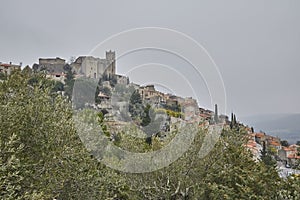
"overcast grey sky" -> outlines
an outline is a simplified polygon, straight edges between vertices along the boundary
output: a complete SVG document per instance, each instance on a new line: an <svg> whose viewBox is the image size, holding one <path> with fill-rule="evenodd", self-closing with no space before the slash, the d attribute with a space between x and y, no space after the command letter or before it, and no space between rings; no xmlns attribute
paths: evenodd
<svg viewBox="0 0 300 200"><path fill-rule="evenodd" d="M257 0L250 0L246 1L238 0L216 1L212 0L202 1L115 1L79 1L69 0L63 1L53 0L49 1L35 0L18 1L14 0L1 0L0 13L0 62L20 62L31 65L41 57L54 57L58 56L68 60L72 56L86 55L100 42L112 35L125 30L140 27L151 26L168 28L180 31L192 37L206 48L218 66L225 84L227 96L227 112L233 111L242 116L270 113L300 113L300 94L299 90L300 80L300 1L294 0L271 0L267 1ZM128 65L130 56L117 62L119 67ZM201 106L211 108L206 97L198 101ZM205 87L199 86L199 91L205 91ZM118 69L118 73L126 73L122 69ZM207 96L207 92L203 92L203 96ZM131 58L137 58L138 53ZM180 85L176 85L177 89L180 89ZM199 80L199 85L204 84Z"/></svg>

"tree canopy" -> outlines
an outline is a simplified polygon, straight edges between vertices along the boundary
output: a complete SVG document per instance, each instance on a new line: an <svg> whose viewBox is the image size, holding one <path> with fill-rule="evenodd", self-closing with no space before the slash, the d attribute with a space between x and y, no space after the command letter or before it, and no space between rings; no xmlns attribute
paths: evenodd
<svg viewBox="0 0 300 200"><path fill-rule="evenodd" d="M279 178L275 167L269 166L262 162L255 162L252 158L252 154L244 146L245 142L243 139L246 133L244 127L235 128L225 127L217 143L209 154L201 160L197 155L202 145L204 138L208 133L206 128L200 127L193 143L185 154L169 166L153 172L138 174L123 173L109 168L94 158L83 145L77 134L72 117L72 111L69 100L63 96L53 92L53 85L48 83L43 75L30 75L25 72L16 71L7 79L0 83L0 175L0 193L1 199L135 199L300 199L300 181L298 177L293 177L286 179ZM152 135L152 143L145 146L147 141L134 139L124 132L118 134L118 146L127 149L135 149L144 145L144 151L155 151L167 144L173 138L168 135L164 141ZM99 114L99 123L104 127L103 115Z"/></svg>

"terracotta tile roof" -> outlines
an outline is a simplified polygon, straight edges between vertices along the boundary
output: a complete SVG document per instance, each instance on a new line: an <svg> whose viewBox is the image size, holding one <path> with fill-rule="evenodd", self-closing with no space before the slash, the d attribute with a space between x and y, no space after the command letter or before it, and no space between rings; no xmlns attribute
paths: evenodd
<svg viewBox="0 0 300 200"><path fill-rule="evenodd" d="M288 155L287 158L294 159L300 159L300 156L299 156L295 154L290 154L292 155Z"/></svg>
<svg viewBox="0 0 300 200"><path fill-rule="evenodd" d="M281 146L281 144L275 141L272 141L268 144L275 146Z"/></svg>
<svg viewBox="0 0 300 200"><path fill-rule="evenodd" d="M248 147L256 147L257 145L255 141L251 139L250 141L249 139L246 145Z"/></svg>
<svg viewBox="0 0 300 200"><path fill-rule="evenodd" d="M0 64L0 66L8 67L12 66L9 64Z"/></svg>
<svg viewBox="0 0 300 200"><path fill-rule="evenodd" d="M198 115L205 118L210 117L211 117L211 115L202 113L200 114Z"/></svg>
<svg viewBox="0 0 300 200"><path fill-rule="evenodd" d="M293 151L291 148L287 147L283 147L283 150L286 151Z"/></svg>
<svg viewBox="0 0 300 200"><path fill-rule="evenodd" d="M7 67L21 67L18 65L10 64L2 63L1 62L0 66Z"/></svg>

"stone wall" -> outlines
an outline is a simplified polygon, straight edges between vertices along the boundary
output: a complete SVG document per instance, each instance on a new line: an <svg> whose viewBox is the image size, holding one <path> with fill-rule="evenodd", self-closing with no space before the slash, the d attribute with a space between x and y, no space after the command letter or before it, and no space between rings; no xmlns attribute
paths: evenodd
<svg viewBox="0 0 300 200"><path fill-rule="evenodd" d="M20 65L15 65L10 63L10 64L1 63L0 66L0 73L4 73L8 75L10 75L13 70L17 70L22 68L21 67Z"/></svg>
<svg viewBox="0 0 300 200"><path fill-rule="evenodd" d="M73 71L77 73L78 74L82 74L87 77L91 78L95 78L98 79L103 77L107 78L111 78L115 73L116 69L115 62L116 64L115 57L115 52L109 51L110 52L106 52L106 58L104 59L97 58L90 56L82 56L77 58L71 65L73 69Z"/></svg>
<svg viewBox="0 0 300 200"><path fill-rule="evenodd" d="M65 60L58 57L54 58L40 58L39 61L39 65L64 65L66 64Z"/></svg>

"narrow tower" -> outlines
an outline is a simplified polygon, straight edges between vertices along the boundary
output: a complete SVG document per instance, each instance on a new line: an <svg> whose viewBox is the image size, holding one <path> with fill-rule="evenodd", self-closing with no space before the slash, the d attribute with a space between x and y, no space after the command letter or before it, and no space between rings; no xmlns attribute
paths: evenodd
<svg viewBox="0 0 300 200"><path fill-rule="evenodd" d="M215 104L215 116L214 117L215 123L219 123L218 111L217 104Z"/></svg>
<svg viewBox="0 0 300 200"><path fill-rule="evenodd" d="M107 51L106 54L106 59L109 63L108 69L109 68L108 72L112 75L114 75L116 72L116 68L115 64L116 66L115 56L115 52L110 50L111 51Z"/></svg>

